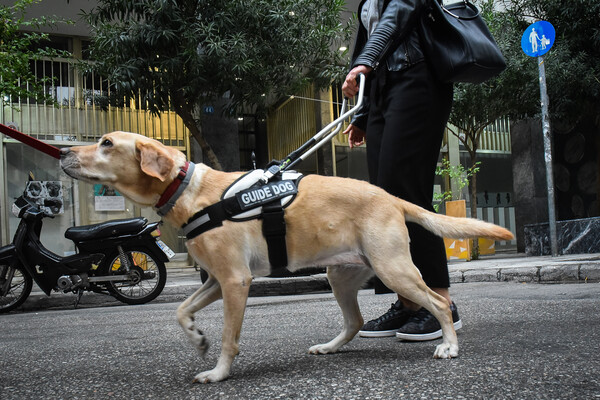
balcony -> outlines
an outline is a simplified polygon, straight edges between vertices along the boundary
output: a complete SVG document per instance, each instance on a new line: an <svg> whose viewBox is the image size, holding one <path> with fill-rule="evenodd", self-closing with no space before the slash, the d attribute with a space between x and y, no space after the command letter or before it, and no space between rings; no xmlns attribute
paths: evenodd
<svg viewBox="0 0 600 400"><path fill-rule="evenodd" d="M159 140L165 144L187 152L189 132L175 112L171 111L163 112L160 117L150 113L139 98L116 98L111 83L91 72L81 71L81 61L70 59L54 59L50 60L31 61L31 67L38 78L49 77L53 83L43 88L60 104L56 106L39 103L30 98L0 98L0 121L36 138L50 142L94 142L105 133L116 130L135 132ZM21 85L28 85L28 82L20 82Z"/></svg>

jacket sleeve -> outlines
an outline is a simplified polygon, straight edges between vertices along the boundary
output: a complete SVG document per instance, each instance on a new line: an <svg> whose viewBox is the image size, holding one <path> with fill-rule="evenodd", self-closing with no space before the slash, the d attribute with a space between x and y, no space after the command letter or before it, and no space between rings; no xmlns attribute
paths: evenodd
<svg viewBox="0 0 600 400"><path fill-rule="evenodd" d="M360 54L353 62L352 67L353 68L359 65L364 65L376 69L387 54L395 48L408 34L416 25L418 19L425 4L425 0L391 0L383 12L375 30L370 36L368 40L365 44Z"/></svg>
<svg viewBox="0 0 600 400"><path fill-rule="evenodd" d="M363 96L363 102L360 107L353 116L350 123L364 131L366 131L367 124L369 111L369 96Z"/></svg>

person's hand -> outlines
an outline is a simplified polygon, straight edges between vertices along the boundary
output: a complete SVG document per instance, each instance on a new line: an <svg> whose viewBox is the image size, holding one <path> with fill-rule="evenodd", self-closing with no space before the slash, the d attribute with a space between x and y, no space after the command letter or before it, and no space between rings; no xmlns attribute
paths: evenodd
<svg viewBox="0 0 600 400"><path fill-rule="evenodd" d="M342 86L342 91L345 97L350 98L354 97L358 93L359 89L359 85L357 81L357 78L360 73L363 73L366 77L372 70L372 68L364 65L359 65L351 70L348 74Z"/></svg>
<svg viewBox="0 0 600 400"><path fill-rule="evenodd" d="M354 125L350 124L346 130L343 133L348 135L348 141L350 149L363 145L365 142L365 138L366 134L364 130L361 129Z"/></svg>

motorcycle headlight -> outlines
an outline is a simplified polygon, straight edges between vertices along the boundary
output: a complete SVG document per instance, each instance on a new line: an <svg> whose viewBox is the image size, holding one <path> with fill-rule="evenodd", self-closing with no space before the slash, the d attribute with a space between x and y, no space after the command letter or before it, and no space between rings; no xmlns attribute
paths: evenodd
<svg viewBox="0 0 600 400"><path fill-rule="evenodd" d="M21 218L24 213L30 206L30 204L22 197L20 197L13 203L12 208L12 213L15 217L20 218Z"/></svg>

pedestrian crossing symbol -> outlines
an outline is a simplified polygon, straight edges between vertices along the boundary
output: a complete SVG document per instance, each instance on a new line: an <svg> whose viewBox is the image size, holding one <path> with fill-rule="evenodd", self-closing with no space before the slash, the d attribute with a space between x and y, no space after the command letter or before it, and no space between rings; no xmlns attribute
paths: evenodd
<svg viewBox="0 0 600 400"><path fill-rule="evenodd" d="M543 55L548 52L554 43L555 39L555 30L551 23L544 21L538 21L527 28L524 33L521 40L521 47L526 54L532 57L538 57Z"/></svg>

